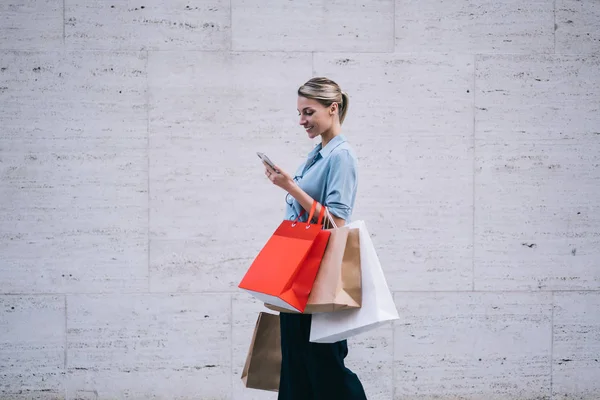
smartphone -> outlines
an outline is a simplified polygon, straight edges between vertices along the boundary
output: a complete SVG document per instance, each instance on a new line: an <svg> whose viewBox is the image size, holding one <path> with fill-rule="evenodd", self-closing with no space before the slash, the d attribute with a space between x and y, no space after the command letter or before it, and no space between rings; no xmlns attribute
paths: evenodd
<svg viewBox="0 0 600 400"><path fill-rule="evenodd" d="M258 152L257 153L258 157L263 161L270 167L277 172L279 172L276 168L274 164L264 153Z"/></svg>

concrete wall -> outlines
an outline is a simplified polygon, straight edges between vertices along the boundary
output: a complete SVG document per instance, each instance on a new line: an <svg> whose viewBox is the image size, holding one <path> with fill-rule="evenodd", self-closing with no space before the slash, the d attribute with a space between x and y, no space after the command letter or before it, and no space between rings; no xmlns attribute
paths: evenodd
<svg viewBox="0 0 600 400"><path fill-rule="evenodd" d="M474 1L404 0L350 1L212 0L184 1L14 0L0 3L0 399L276 399L276 394L244 389L239 378L260 304L235 288L249 264L282 217L285 193L269 185L254 152L262 151L292 172L313 145L297 125L295 89L313 75L329 75L351 94L351 104L344 130L356 149L360 165L360 188L354 218L366 219L401 314L399 322L351 340L348 363L362 378L370 399L424 400L429 399L600 399L600 2L591 0Z"/></svg>

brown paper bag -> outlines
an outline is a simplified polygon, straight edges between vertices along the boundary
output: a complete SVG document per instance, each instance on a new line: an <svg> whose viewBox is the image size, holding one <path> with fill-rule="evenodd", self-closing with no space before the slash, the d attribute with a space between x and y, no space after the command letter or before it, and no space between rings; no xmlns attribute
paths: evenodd
<svg viewBox="0 0 600 400"><path fill-rule="evenodd" d="M246 387L256 389L272 391L278 391L279 387L280 373L282 359L281 352L281 339L279 315L261 312L258 317L247 357L242 373L241 378Z"/></svg>
<svg viewBox="0 0 600 400"><path fill-rule="evenodd" d="M331 235L305 309L304 314L331 312L354 308L360 308L362 300L359 229L355 228L340 227L335 229L331 229ZM269 309L289 313L294 312L269 304L264 305Z"/></svg>

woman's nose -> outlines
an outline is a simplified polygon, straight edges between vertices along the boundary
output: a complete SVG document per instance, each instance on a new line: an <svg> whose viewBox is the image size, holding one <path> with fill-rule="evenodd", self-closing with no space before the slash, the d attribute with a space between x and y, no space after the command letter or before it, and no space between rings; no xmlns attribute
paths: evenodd
<svg viewBox="0 0 600 400"><path fill-rule="evenodd" d="M301 125L303 125L307 122L306 121L304 117L301 117L299 121L300 126Z"/></svg>

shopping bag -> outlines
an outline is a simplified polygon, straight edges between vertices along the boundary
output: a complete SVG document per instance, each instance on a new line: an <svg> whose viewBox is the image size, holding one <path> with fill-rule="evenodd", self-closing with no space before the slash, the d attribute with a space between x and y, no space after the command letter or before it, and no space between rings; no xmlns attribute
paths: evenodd
<svg viewBox="0 0 600 400"><path fill-rule="evenodd" d="M279 316L272 314L261 312L258 317L246 360L242 373L241 378L245 386L249 388L273 391L278 391L279 386L282 357L281 352L281 338Z"/></svg>
<svg viewBox="0 0 600 400"><path fill-rule="evenodd" d="M309 341L319 343L333 343L376 328L388 322L399 318L393 297L388 286L377 255L364 221L356 221L346 226L359 229L362 284L362 303L361 308L328 313L319 313L312 316L310 336Z"/></svg>
<svg viewBox="0 0 600 400"><path fill-rule="evenodd" d="M360 247L359 228L336 227L330 230L331 234L325 251L305 309L303 314L310 314L324 312L333 312L346 309L360 308L362 299L361 280ZM271 304L265 303L265 306L269 309L282 312L293 312Z"/></svg>
<svg viewBox="0 0 600 400"><path fill-rule="evenodd" d="M326 208L322 206L317 223L311 223L318 203L314 201L308 219L306 223L296 221L283 221L257 256L238 286L247 291L259 300L278 306L287 310L303 312L315 279L330 235L330 231L321 229Z"/></svg>

